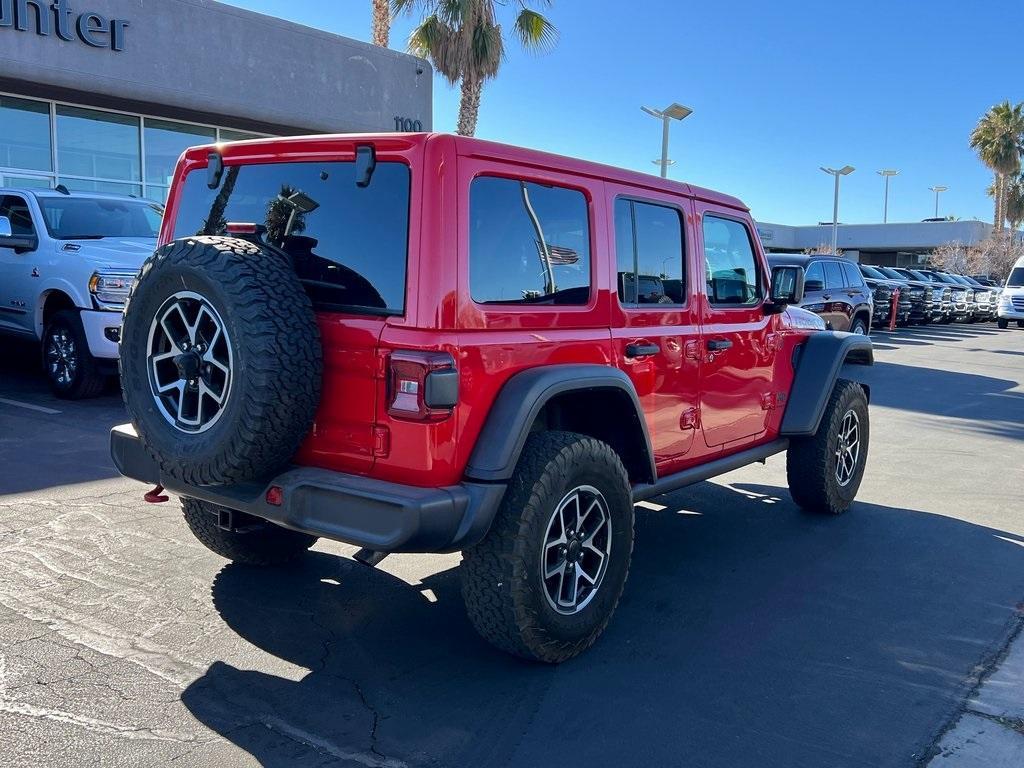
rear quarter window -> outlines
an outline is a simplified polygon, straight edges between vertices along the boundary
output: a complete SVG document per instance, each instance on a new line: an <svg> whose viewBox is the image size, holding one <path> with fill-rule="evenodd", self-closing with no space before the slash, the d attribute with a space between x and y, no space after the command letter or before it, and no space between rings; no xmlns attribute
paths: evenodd
<svg viewBox="0 0 1024 768"><path fill-rule="evenodd" d="M409 228L410 168L402 162L378 162L370 184L364 188L356 185L354 162L258 164L226 167L219 189L209 190L204 170L190 172L183 185L174 232L175 239L196 235L225 235L227 223L253 223L260 227L263 240L287 253L315 308L322 311L346 311L397 316L404 312Z"/></svg>
<svg viewBox="0 0 1024 768"><path fill-rule="evenodd" d="M590 232L587 199L581 191L502 177L480 176L471 182L469 215L470 233L469 264L471 296L478 304L529 304L584 305L589 303L591 279Z"/></svg>

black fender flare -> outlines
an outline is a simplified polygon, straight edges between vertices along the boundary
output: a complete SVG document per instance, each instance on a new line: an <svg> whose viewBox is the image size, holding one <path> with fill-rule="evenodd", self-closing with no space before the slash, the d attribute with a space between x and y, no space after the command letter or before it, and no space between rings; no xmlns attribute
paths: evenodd
<svg viewBox="0 0 1024 768"><path fill-rule="evenodd" d="M656 477L652 446L645 417L636 390L628 376L619 369L597 364L560 364L528 369L513 375L499 391L477 440L464 473L468 480L490 482L503 482L511 478L533 424L544 407L554 397L573 391L607 390L618 393L628 399L636 420L633 427L641 430L646 453L645 469L649 464L651 483Z"/></svg>
<svg viewBox="0 0 1024 768"><path fill-rule="evenodd" d="M806 342L797 348L794 353L795 374L781 426L781 435L791 437L812 435L816 433L827 404L843 366L849 364L871 366L874 362L872 342L868 336L834 331L822 331L810 335Z"/></svg>

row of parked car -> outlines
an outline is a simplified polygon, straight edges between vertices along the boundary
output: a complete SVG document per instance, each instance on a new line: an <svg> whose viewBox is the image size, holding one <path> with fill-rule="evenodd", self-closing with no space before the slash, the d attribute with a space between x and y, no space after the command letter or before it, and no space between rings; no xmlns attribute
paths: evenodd
<svg viewBox="0 0 1024 768"><path fill-rule="evenodd" d="M772 266L799 265L805 269L805 289L802 307L821 316L831 328L866 334L871 327L889 327L895 311L897 326L936 323L976 323L996 320L1001 328L1007 327L1009 320L1000 316L1000 302L1004 289L988 276L965 276L925 267L904 268L861 264L833 255L771 254L769 260ZM897 288L900 296L893 301ZM1024 321L1017 322L1024 328Z"/></svg>

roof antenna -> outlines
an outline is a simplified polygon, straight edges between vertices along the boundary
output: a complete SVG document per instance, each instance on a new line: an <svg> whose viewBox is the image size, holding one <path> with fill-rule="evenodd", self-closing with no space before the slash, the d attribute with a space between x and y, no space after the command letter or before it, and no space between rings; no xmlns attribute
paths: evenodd
<svg viewBox="0 0 1024 768"><path fill-rule="evenodd" d="M54 189L59 193L65 195L70 195L70 192L64 184L58 184Z"/></svg>

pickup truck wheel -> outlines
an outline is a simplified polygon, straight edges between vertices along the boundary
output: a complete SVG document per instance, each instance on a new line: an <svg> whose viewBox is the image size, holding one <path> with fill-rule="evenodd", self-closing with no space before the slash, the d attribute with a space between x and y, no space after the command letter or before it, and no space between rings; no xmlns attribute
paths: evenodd
<svg viewBox="0 0 1024 768"><path fill-rule="evenodd" d="M102 393L107 382L107 377L99 371L97 363L89 351L88 342L80 317L76 312L65 310L56 313L44 329L42 352L45 370L52 391L56 397L72 400L94 397Z"/></svg>
<svg viewBox="0 0 1024 768"><path fill-rule="evenodd" d="M481 636L503 651L531 660L558 663L574 657L592 645L606 627L620 599L628 572L633 546L633 508L629 480L619 456L607 444L579 434L564 432L535 433L528 440L488 536L481 542L464 553L461 571L463 595L470 621Z"/></svg>
<svg viewBox="0 0 1024 768"><path fill-rule="evenodd" d="M868 401L863 389L858 383L840 379L835 386L816 435L793 439L787 453L787 477L791 494L796 504L809 511L837 515L847 511L854 499L861 483L868 453L869 433Z"/></svg>
<svg viewBox="0 0 1024 768"><path fill-rule="evenodd" d="M221 507L191 498L182 498L183 515L191 531L202 544L215 553L227 559L244 564L266 566L281 565L293 560L307 550L317 541L317 537L286 529L244 513L233 512L235 530L226 530L218 525Z"/></svg>
<svg viewBox="0 0 1024 768"><path fill-rule="evenodd" d="M178 240L161 248L144 264L127 303L123 327L120 362L125 403L138 434L163 475L194 485L234 483L264 477L277 471L292 458L310 429L321 396L322 352L315 316L309 299L285 254L242 239L201 236Z"/></svg>
<svg viewBox="0 0 1024 768"><path fill-rule="evenodd" d="M999 329L1007 329L1009 324L1008 320L1002 319L997 320L997 325Z"/></svg>

